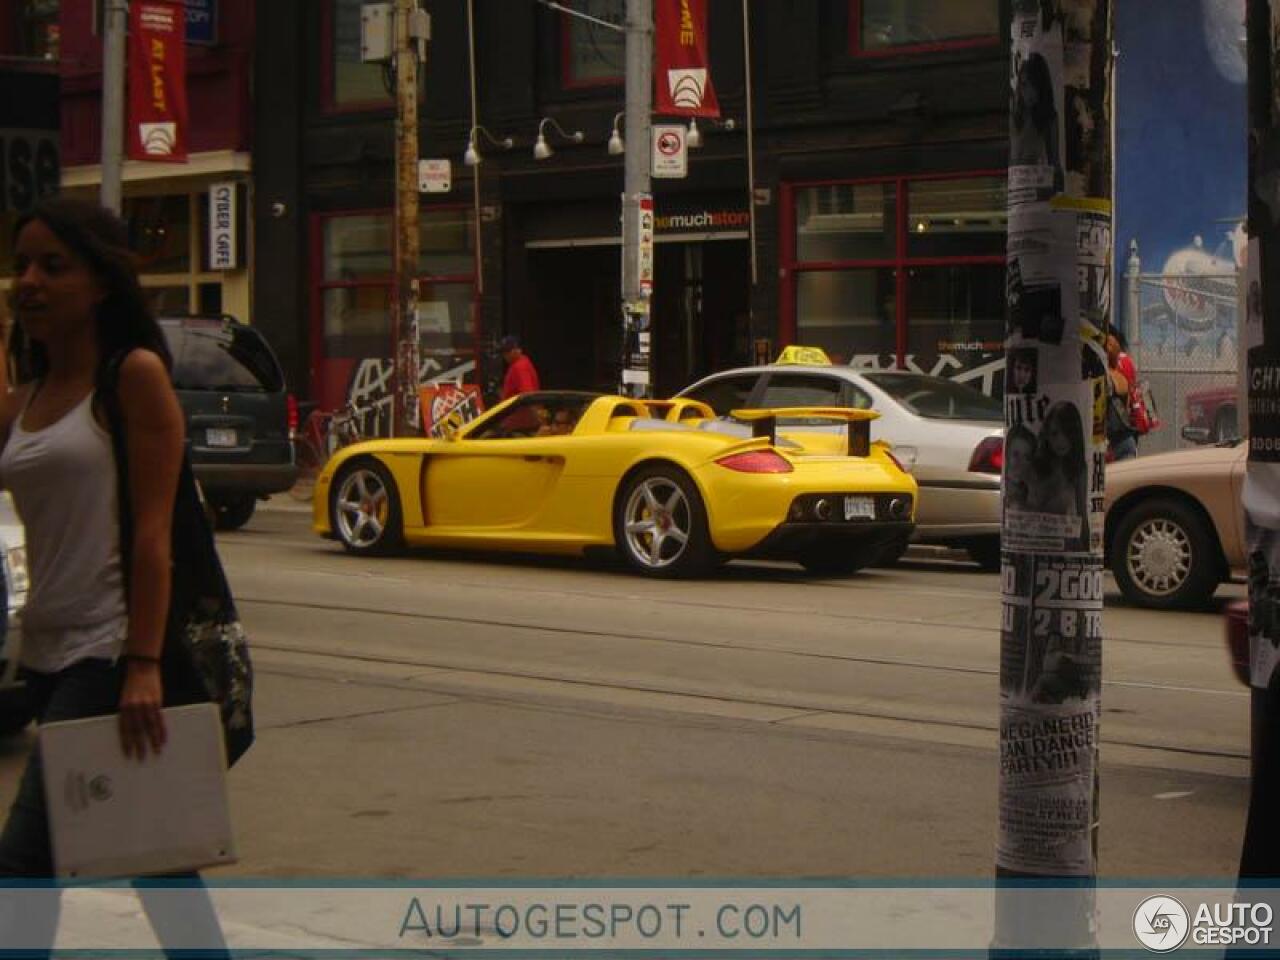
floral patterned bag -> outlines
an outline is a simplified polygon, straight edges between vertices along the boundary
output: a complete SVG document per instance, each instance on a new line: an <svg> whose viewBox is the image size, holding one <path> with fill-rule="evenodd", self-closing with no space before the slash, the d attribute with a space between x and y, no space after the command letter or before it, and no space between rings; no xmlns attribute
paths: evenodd
<svg viewBox="0 0 1280 960"><path fill-rule="evenodd" d="M170 604L162 662L166 706L213 701L220 707L228 765L236 763L254 740L252 705L253 674L246 633L243 629L220 561L204 504L188 459L184 453L172 521L172 567ZM110 362L96 392L110 425L119 490L121 560L127 598L132 548L132 520L129 502L128 462L123 417L115 387L121 357Z"/></svg>

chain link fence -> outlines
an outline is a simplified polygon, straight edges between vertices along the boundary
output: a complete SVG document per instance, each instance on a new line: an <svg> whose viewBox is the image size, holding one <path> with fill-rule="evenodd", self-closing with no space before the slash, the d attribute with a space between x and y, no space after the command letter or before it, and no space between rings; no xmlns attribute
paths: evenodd
<svg viewBox="0 0 1280 960"><path fill-rule="evenodd" d="M1240 377L1238 276L1233 273L1212 274L1126 274L1129 309L1129 351L1154 402L1161 426L1140 439L1140 453L1147 454L1218 442L1238 436L1245 420L1240 416L1239 385Z"/></svg>

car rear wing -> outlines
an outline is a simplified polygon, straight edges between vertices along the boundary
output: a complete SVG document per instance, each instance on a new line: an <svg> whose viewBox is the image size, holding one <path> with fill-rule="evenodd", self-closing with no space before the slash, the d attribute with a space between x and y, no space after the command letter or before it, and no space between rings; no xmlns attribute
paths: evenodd
<svg viewBox="0 0 1280 960"><path fill-rule="evenodd" d="M829 407L795 407L789 408L731 410L730 416L751 425L754 437L767 437L772 445L777 443L777 424L779 419L798 419L842 421L848 423L848 456L867 457L870 452L870 421L879 417L878 413L872 410Z"/></svg>

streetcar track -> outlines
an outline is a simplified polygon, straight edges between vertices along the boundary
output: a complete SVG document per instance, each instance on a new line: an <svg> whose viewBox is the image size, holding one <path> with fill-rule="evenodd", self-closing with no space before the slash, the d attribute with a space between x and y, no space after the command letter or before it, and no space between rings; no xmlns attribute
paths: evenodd
<svg viewBox="0 0 1280 960"><path fill-rule="evenodd" d="M400 611L307 601L268 599L240 596L236 602L263 606L296 608L390 617L417 621L461 624L581 637L617 640L633 640L693 648L780 655L819 661L925 670L937 673L999 678L999 669L832 653L726 642L614 632L485 618ZM1240 698L1248 696L1248 691L1222 690L1138 681L1103 679L1103 686ZM875 621L903 623L915 621Z"/></svg>
<svg viewBox="0 0 1280 960"><path fill-rule="evenodd" d="M781 729L807 729L792 725L799 716L824 715L915 724L930 728L959 729L996 735L997 727L989 724L959 719L937 719L883 711L860 710L835 706L818 706L778 699L692 692L645 684L603 680L590 680L490 667L466 666L367 654L351 654L314 651L280 644L256 643L256 647L274 652L312 658L350 660L363 663L419 669L434 669L507 679L539 681L589 689L685 698L709 702L797 711L794 715L773 720L757 721ZM1110 739L1104 734L1103 745L1140 749L1189 757L1247 761L1251 755L1239 752L1162 744L1129 739ZM494 702L523 704L527 701L495 691L487 691L477 696L474 691L468 691L475 699ZM420 679L415 682L415 689L443 695L458 696L456 687L433 685ZM315 677L278 668L264 668L262 672L297 679ZM379 686L377 681L361 677L361 682ZM402 684L386 683L390 687L403 688Z"/></svg>

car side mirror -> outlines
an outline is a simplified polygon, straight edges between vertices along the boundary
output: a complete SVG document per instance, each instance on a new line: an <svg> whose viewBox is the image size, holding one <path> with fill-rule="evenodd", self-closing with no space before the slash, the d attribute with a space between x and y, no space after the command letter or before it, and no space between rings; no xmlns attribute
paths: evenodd
<svg viewBox="0 0 1280 960"><path fill-rule="evenodd" d="M1201 445L1210 443L1211 437L1211 433L1208 428L1189 425L1185 425L1181 430L1181 434L1184 439L1192 443Z"/></svg>

